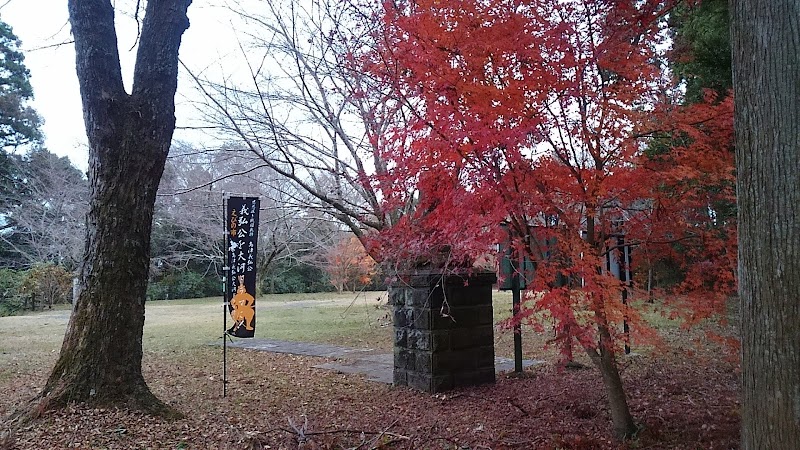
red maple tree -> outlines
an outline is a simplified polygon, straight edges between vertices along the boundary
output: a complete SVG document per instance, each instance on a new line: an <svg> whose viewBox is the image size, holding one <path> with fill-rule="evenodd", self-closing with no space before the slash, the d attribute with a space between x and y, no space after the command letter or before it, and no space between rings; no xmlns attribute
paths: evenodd
<svg viewBox="0 0 800 450"><path fill-rule="evenodd" d="M403 188L387 191L386 205L415 202L415 211L382 232L376 242L387 259L445 266L475 260L502 239L499 222L509 222L514 250L538 262L534 282L529 284L526 308L514 319L528 321L540 329L555 324L556 340L568 352L577 341L600 370L607 390L615 435L623 437L636 433L617 366L617 355L624 343L658 340L633 303L620 301L626 293L637 288L634 280L621 280L607 269L609 255L615 255L625 269L625 258L618 257L625 243L633 246L633 260L668 258L677 262L685 273L678 298L684 316L699 319L719 311L735 283L735 222L717 211L733 198L730 101L670 108L670 80L661 67L666 37L663 20L672 5L663 1L532 1L419 0L384 2L379 48L364 59L372 72L394 87L396 97L412 112L414 118L393 133L398 143L386 157L393 164L382 181ZM647 151L655 136L670 138L670 150L656 155ZM623 323L629 324L635 335L623 334Z"/></svg>

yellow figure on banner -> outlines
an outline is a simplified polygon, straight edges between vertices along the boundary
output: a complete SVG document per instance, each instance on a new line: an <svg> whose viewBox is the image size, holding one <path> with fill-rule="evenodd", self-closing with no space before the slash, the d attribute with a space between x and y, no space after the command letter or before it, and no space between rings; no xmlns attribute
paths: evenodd
<svg viewBox="0 0 800 450"><path fill-rule="evenodd" d="M254 306L255 300L253 296L247 292L244 282L244 275L237 275L238 285L236 293L231 300L231 304L233 308L231 315L234 321L235 325L233 329L234 333L240 327L244 325L246 330L254 330L252 323L255 312Z"/></svg>

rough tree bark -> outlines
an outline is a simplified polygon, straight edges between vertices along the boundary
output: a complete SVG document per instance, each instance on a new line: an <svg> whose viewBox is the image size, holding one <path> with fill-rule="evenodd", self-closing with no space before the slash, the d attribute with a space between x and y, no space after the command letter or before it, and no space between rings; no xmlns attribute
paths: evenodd
<svg viewBox="0 0 800 450"><path fill-rule="evenodd" d="M600 371L607 392L613 427L613 434L616 439L623 440L634 436L638 429L630 411L624 387L618 368L613 339L609 330L609 325L605 310L603 295L593 294L592 307L597 325L599 337L599 344L597 348L583 347L590 358ZM595 223L594 219L596 208L591 204L587 209L586 221L587 227L586 231L588 244L593 248L597 248L599 244L596 236Z"/></svg>
<svg viewBox="0 0 800 450"><path fill-rule="evenodd" d="M604 314L597 315L600 340L599 349L586 349L593 362L600 370L608 397L614 437L621 440L633 437L638 429L630 411L624 387L618 368L617 360L613 346L614 344L609 331L607 321Z"/></svg>
<svg viewBox="0 0 800 450"><path fill-rule="evenodd" d="M182 35L189 25L186 12L191 0L147 0L141 32L131 94L126 93L122 80L114 21L114 9L110 0L69 0L68 7L76 51L77 70L89 145L89 177L91 188L84 259L80 277L80 294L66 332L59 358L38 400L29 412L34 414L75 401L118 405L154 413L171 413L169 409L151 393L143 378L141 369L144 308L149 261L151 225L155 196L175 127L174 98L177 85L178 51Z"/></svg>
<svg viewBox="0 0 800 450"><path fill-rule="evenodd" d="M795 0L731 0L731 27L733 48L737 171L742 350L742 449L795 449L800 442L800 31L800 3Z"/></svg>

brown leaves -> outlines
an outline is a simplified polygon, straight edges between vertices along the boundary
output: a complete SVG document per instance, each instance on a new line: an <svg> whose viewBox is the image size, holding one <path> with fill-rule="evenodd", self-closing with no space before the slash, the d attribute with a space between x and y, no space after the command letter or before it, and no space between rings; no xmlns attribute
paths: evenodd
<svg viewBox="0 0 800 450"><path fill-rule="evenodd" d="M171 422L120 409L87 408L79 405L53 412L14 434L10 442L17 449L66 448L338 449L343 448L370 449L466 448L517 449L599 449L630 448L612 441L602 383L597 370L559 371L547 365L537 368L533 377L499 377L497 383L435 396L367 381L361 377L310 368L322 362L320 358L231 350L228 397L222 399L219 375L221 359L218 349L201 348L184 354L147 354L144 369L150 386L158 396L185 413L187 418ZM624 377L634 415L643 421L644 430L629 446L643 448L734 448L738 446L738 380L731 363L669 355L656 358L643 356L627 361ZM31 390L30 386L14 384L20 379L0 378L2 410L7 412ZM31 386L43 383L41 373L27 373Z"/></svg>

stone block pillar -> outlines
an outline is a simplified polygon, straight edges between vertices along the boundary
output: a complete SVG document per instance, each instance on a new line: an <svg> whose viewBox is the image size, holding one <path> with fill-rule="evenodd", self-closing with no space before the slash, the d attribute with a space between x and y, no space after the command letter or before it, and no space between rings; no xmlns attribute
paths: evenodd
<svg viewBox="0 0 800 450"><path fill-rule="evenodd" d="M393 305L395 338L394 343L394 384L407 386L431 393L446 391L454 388L495 382L492 294L492 285L496 280L495 273L484 273L462 276L425 271L418 271L405 277L390 288L390 300Z"/></svg>

